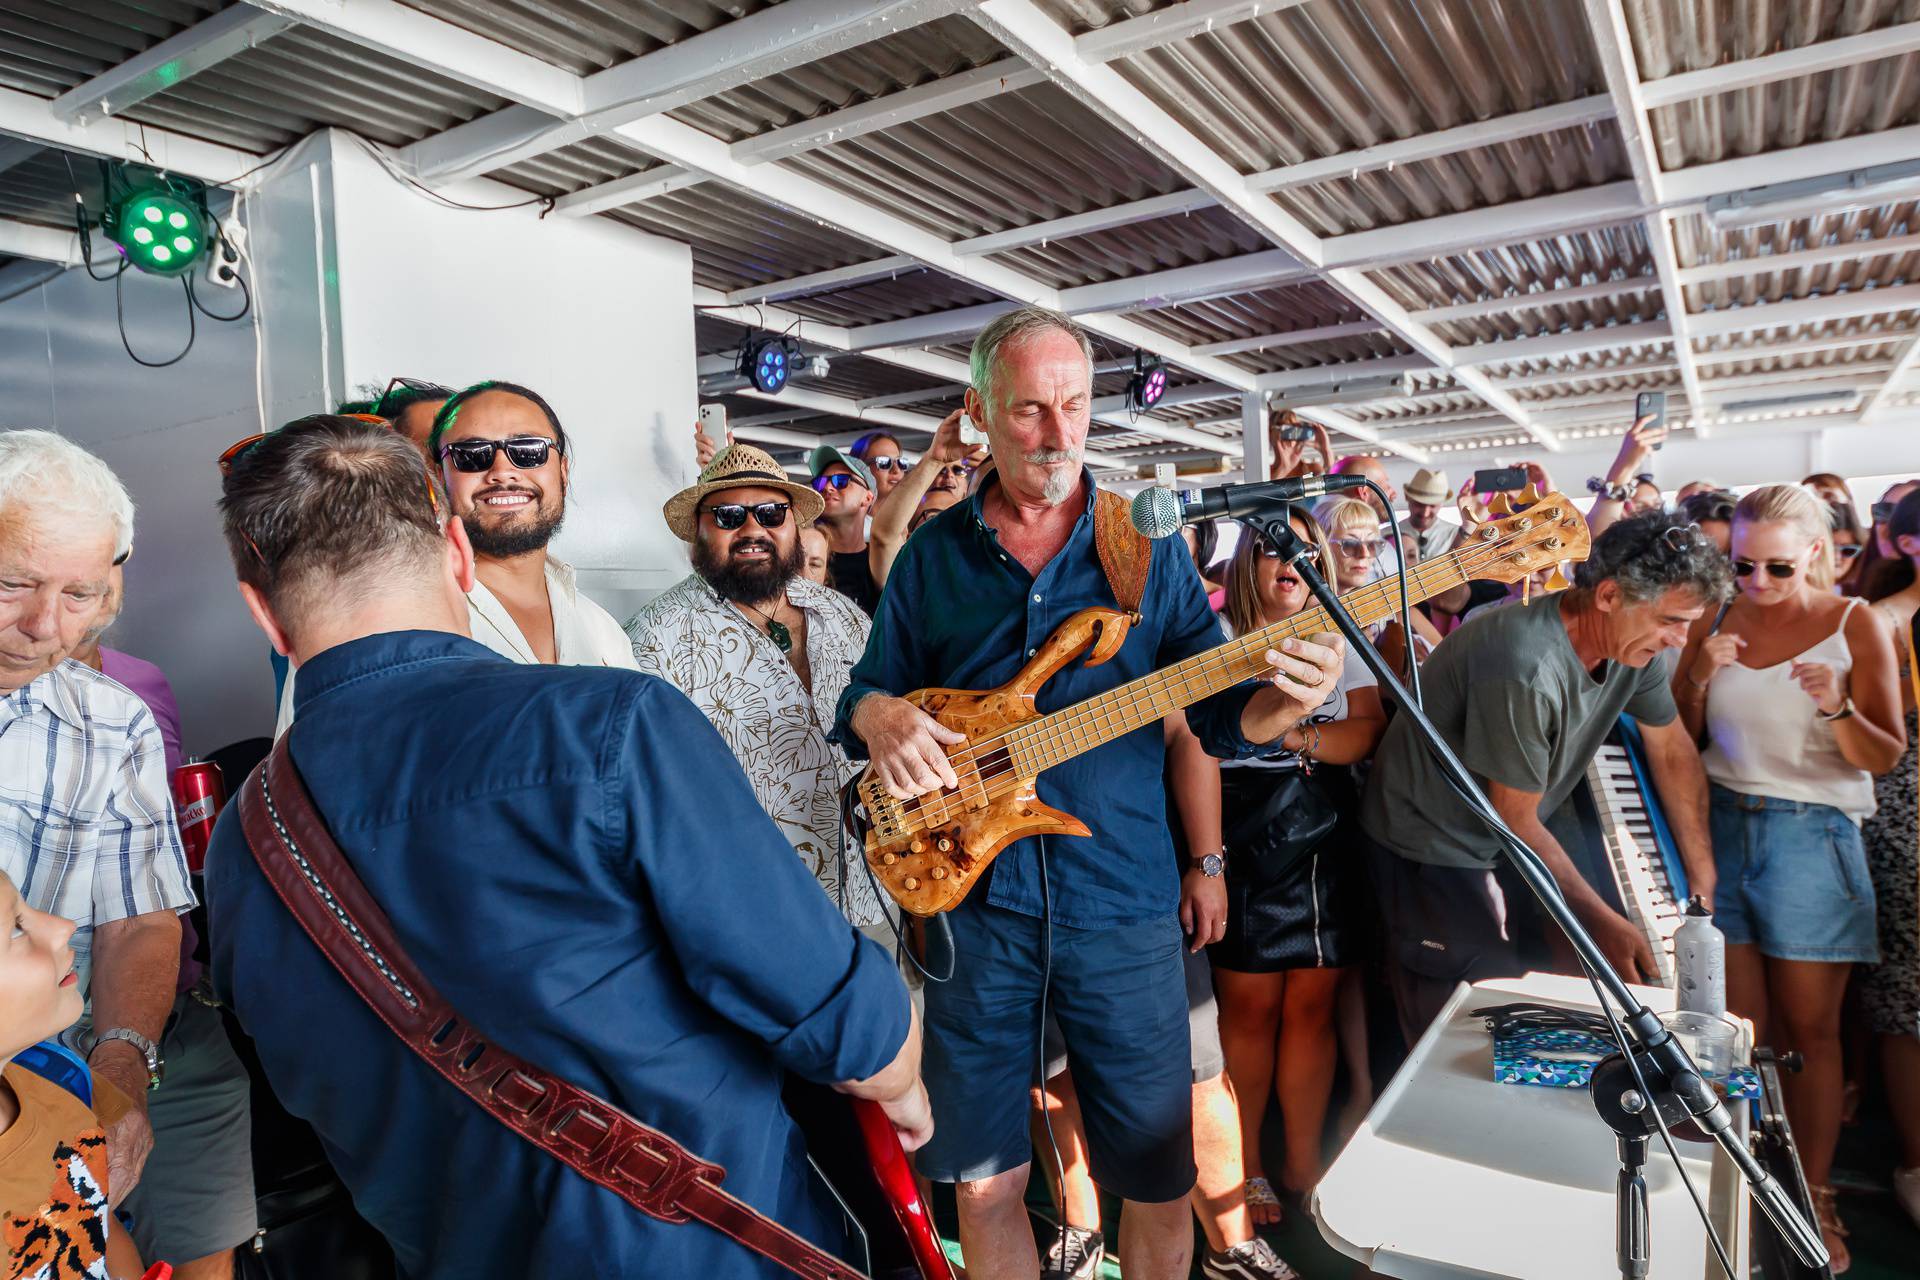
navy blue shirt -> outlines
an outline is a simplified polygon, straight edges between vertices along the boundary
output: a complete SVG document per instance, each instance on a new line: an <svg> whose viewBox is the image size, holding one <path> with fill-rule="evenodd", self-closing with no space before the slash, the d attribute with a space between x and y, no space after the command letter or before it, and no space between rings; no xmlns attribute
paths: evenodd
<svg viewBox="0 0 1920 1280"><path fill-rule="evenodd" d="M681 693L648 675L604 668L515 665L457 634L411 631L365 637L322 652L301 667L290 751L339 845L426 976L485 1037L612 1102L726 1169L726 1189L814 1240L827 1238L797 1135L778 1099L783 1068L822 1083L870 1076L890 1063L909 1031L907 992L886 953L849 927L763 810L725 743ZM363 1214L389 1238L407 1277L773 1277L787 1274L698 1223L670 1225L644 1215L510 1132L412 1054L331 968L260 875L232 805L218 822L205 870L215 985L254 1039L273 1089L290 1111L312 1123Z"/></svg>
<svg viewBox="0 0 1920 1280"><path fill-rule="evenodd" d="M888 575L869 641L839 704L835 736L852 754L866 754L849 721L856 702L872 692L902 695L930 686L984 690L1007 683L1060 625L1081 609L1118 607L1094 546L1094 480L1084 472L1085 507L1063 549L1033 577L981 517L985 489L926 523L908 540ZM1038 855L1044 839L1053 921L1084 928L1158 920L1177 910L1179 878L1168 829L1164 785L1164 735L1157 721L1040 773L1038 798L1080 819L1093 833L1086 837L1028 837L1002 851L989 869L988 902L1033 916L1044 914ZM1042 714L1060 709L1223 643L1223 636L1182 538L1155 542L1142 616L1112 660L1091 668L1078 659L1052 677L1035 699ZM1211 753L1232 758L1254 750L1239 729L1242 712L1256 685L1248 682L1188 708L1190 726Z"/></svg>

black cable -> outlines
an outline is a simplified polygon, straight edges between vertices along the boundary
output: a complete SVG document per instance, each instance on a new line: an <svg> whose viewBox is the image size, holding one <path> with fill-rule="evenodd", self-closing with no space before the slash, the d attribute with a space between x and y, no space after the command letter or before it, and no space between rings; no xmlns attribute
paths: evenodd
<svg viewBox="0 0 1920 1280"><path fill-rule="evenodd" d="M124 316L123 297L123 279L126 273L124 269L113 277L116 297L116 320L123 347L127 353L136 363L149 368L165 368L178 363L190 353L198 336L194 317L196 309L192 302L190 281L182 282L188 297L186 311L189 322L189 336L185 347L174 357L161 361L149 361L139 356L132 348L127 333Z"/></svg>
<svg viewBox="0 0 1920 1280"><path fill-rule="evenodd" d="M1406 552L1392 499L1381 486L1369 478L1365 480L1367 488L1378 496L1387 514L1394 541L1396 557L1401 619L1406 649L1408 690L1415 705L1424 706L1416 648L1416 639L1411 620L1412 615L1407 584L1408 565Z"/></svg>
<svg viewBox="0 0 1920 1280"><path fill-rule="evenodd" d="M251 292L244 278L236 270L233 278L243 294L243 307L232 315L221 315L210 311L199 301L193 282L193 275L190 271L185 277L189 299L193 306L213 320L230 323L238 321L246 316L251 308ZM226 243L223 237L221 243Z"/></svg>
<svg viewBox="0 0 1920 1280"><path fill-rule="evenodd" d="M1044 1127L1053 1159L1060 1202L1059 1245L1063 1262L1067 1255L1068 1223L1064 1166L1048 1107L1045 1035L1051 976L1052 941L1050 884L1044 836L1035 837L1043 902L1043 960L1036 1053L1036 1062L1042 1102L1041 1108ZM1063 1030L1061 1038L1064 1047L1065 1035Z"/></svg>

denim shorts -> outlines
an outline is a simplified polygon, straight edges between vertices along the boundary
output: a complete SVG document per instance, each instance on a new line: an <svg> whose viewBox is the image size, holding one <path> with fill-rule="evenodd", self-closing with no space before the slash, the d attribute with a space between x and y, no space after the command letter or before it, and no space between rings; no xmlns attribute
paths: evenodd
<svg viewBox="0 0 1920 1280"><path fill-rule="evenodd" d="M1082 1110L1093 1180L1113 1195L1147 1204L1180 1200L1194 1185L1188 1003L1180 924L1171 914L1163 920L1090 929L1053 924L1046 1011L1059 1021ZM951 982L926 984L924 1075L935 1119L935 1135L914 1157L920 1173L936 1181L973 1181L1030 1163L1029 1090L1040 1081L1042 971L1046 956L1046 924L1039 918L993 906L977 898L951 913L957 967Z"/></svg>
<svg viewBox="0 0 1920 1280"><path fill-rule="evenodd" d="M1871 963L1879 961L1874 893L1858 825L1833 806L1738 793L1715 784L1711 789L1711 832L1718 878L1714 902L1714 920L1730 944L1755 944L1766 957L1786 960Z"/></svg>

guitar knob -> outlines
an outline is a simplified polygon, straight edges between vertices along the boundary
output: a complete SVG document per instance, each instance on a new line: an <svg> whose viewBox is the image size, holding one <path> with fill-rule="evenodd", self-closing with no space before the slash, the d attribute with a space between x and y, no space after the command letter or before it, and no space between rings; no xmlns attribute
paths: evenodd
<svg viewBox="0 0 1920 1280"><path fill-rule="evenodd" d="M926 846L924 840L917 837L910 841L909 846L909 850L913 853L920 853L924 851Z"/></svg>
<svg viewBox="0 0 1920 1280"><path fill-rule="evenodd" d="M947 872L947 868L940 866L935 866L931 872L931 877L936 880L941 880L946 878Z"/></svg>
<svg viewBox="0 0 1920 1280"><path fill-rule="evenodd" d="M899 860L898 855L890 852L883 854L881 861L883 866L892 866Z"/></svg>
<svg viewBox="0 0 1920 1280"><path fill-rule="evenodd" d="M950 853L954 847L952 839L942 836L936 839L935 846L938 851L942 853Z"/></svg>
<svg viewBox="0 0 1920 1280"><path fill-rule="evenodd" d="M903 888L908 891L916 890L919 886L919 881L916 877L908 876L903 881Z"/></svg>

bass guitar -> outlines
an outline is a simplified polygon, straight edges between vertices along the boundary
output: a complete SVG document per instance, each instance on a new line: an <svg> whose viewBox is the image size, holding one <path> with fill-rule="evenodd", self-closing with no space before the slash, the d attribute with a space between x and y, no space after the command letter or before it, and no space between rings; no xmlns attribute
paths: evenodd
<svg viewBox="0 0 1920 1280"><path fill-rule="evenodd" d="M962 902L999 853L1016 840L1035 835L1090 835L1082 821L1037 799L1035 783L1039 773L1267 671L1264 653L1284 640L1337 629L1323 608L1317 607L1044 716L1035 708L1035 695L1053 675L1084 653L1090 666L1105 662L1120 650L1131 624L1127 613L1094 607L1071 616L1009 683L985 692L929 687L906 698L966 741L947 750L958 785L902 800L891 795L870 770L856 783L855 831L877 880L907 913L923 917L950 910ZM1415 565L1406 576L1409 602L1419 602L1475 579L1514 583L1566 561L1584 560L1590 544L1589 530L1573 503L1558 492L1543 496L1530 487L1517 511L1502 494L1491 504L1494 518L1474 528L1449 555ZM1341 601L1361 626L1392 619L1399 609L1398 579L1390 578L1350 591Z"/></svg>

